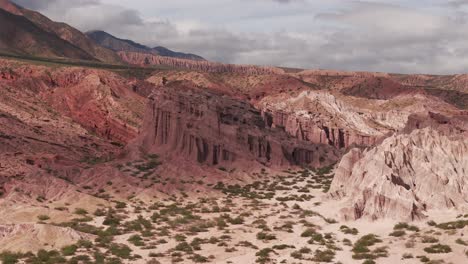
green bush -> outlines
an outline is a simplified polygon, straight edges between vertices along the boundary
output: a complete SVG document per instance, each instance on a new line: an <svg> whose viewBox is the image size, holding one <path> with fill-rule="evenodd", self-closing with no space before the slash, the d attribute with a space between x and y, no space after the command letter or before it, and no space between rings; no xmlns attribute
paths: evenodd
<svg viewBox="0 0 468 264"><path fill-rule="evenodd" d="M145 245L141 236L134 234L136 235L132 235L127 241L128 241L134 245L137 246L143 246Z"/></svg>
<svg viewBox="0 0 468 264"><path fill-rule="evenodd" d="M118 244L112 243L109 248L109 252L114 255L121 258L126 259L130 259L132 250L127 246L122 244Z"/></svg>
<svg viewBox="0 0 468 264"><path fill-rule="evenodd" d="M175 246L177 247L173 248L177 251L187 252L191 252L193 251L193 247L192 249L191 245L184 241L185 242L181 242Z"/></svg>
<svg viewBox="0 0 468 264"><path fill-rule="evenodd" d="M407 233L403 230L396 230L394 231L389 234L390 236L399 237L403 236Z"/></svg>
<svg viewBox="0 0 468 264"><path fill-rule="evenodd" d="M47 215L38 215L37 218L41 221L46 221L50 219L51 218Z"/></svg>
<svg viewBox="0 0 468 264"><path fill-rule="evenodd" d="M316 250L314 256L313 260L319 262L332 262L335 256L335 252L329 249L327 249L322 251L320 250Z"/></svg>
<svg viewBox="0 0 468 264"><path fill-rule="evenodd" d="M270 257L270 253L275 253L275 251L273 249L269 248L265 248L257 252L256 253L255 255L257 256L256 263L267 264L265 263L269 263L273 260Z"/></svg>
<svg viewBox="0 0 468 264"><path fill-rule="evenodd" d="M1 253L0 254L0 260L1 260L3 264L14 264L18 263L21 257L21 254L15 253L9 251L5 251Z"/></svg>
<svg viewBox="0 0 468 264"><path fill-rule="evenodd" d="M318 233L314 230L316 229L310 228L307 229L301 233L301 237L312 237L312 236L317 234Z"/></svg>
<svg viewBox="0 0 468 264"><path fill-rule="evenodd" d="M258 232L256 236L258 240L275 240L276 238L277 237L273 234L268 233L264 232Z"/></svg>
<svg viewBox="0 0 468 264"><path fill-rule="evenodd" d="M61 249L62 254L65 256L71 256L75 254L78 247L75 245L68 245L70 246L66 246Z"/></svg>
<svg viewBox="0 0 468 264"><path fill-rule="evenodd" d="M204 256L198 254L194 254L191 258L195 263L204 263L208 262L208 258Z"/></svg>
<svg viewBox="0 0 468 264"><path fill-rule="evenodd" d="M88 214L87 210L80 208L76 208L74 212L76 214L80 215L84 215Z"/></svg>
<svg viewBox="0 0 468 264"><path fill-rule="evenodd" d="M451 250L450 246L441 244L436 244L429 247L424 248L424 250L425 252L433 254L448 253L452 252L452 248Z"/></svg>

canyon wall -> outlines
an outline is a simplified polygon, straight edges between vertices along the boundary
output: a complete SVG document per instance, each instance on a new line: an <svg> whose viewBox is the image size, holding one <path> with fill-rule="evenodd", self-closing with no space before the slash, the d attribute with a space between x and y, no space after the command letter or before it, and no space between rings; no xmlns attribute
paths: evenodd
<svg viewBox="0 0 468 264"><path fill-rule="evenodd" d="M247 103L205 91L188 87L178 82L165 87L159 88L150 98L142 131L137 144L148 153L156 153L175 158L183 157L191 161L212 166L235 167L239 165L263 164L267 166L276 167L295 165L320 167L335 163L341 155L337 149L327 144L314 143L301 140L289 136L284 130L268 127L260 112Z"/></svg>

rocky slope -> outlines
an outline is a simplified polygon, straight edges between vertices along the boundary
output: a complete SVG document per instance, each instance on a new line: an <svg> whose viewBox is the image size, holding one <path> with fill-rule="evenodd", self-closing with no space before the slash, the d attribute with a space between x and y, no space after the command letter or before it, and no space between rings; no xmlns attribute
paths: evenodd
<svg viewBox="0 0 468 264"><path fill-rule="evenodd" d="M100 70L77 68L51 68L40 66L31 66L24 64L16 64L11 61L3 60L5 67L1 70L3 77L1 84L3 88L11 90L17 87L27 87L22 89L47 103L49 108L58 113L69 117L87 129L107 138L112 141L127 142L137 134L142 118L146 98L138 94L140 85L131 80L128 80L114 73ZM23 97L11 95L14 100L18 100ZM16 108L12 106L11 110L14 117Z"/></svg>
<svg viewBox="0 0 468 264"><path fill-rule="evenodd" d="M5 52L24 55L30 55L42 57L53 57L100 61L110 63L121 63L119 56L112 51L97 44L80 31L64 23L55 22L37 12L23 8L6 0L1 0L0 4L2 24L2 33L0 37L0 48Z"/></svg>
<svg viewBox="0 0 468 264"><path fill-rule="evenodd" d="M468 105L468 93L466 92L467 82L466 75L411 75L365 72L347 72L324 70L305 70L289 74L304 81L322 88L340 92L347 95L371 99L384 99L386 100L403 95L414 95L418 94L438 97L448 103L455 105L459 108L466 109Z"/></svg>
<svg viewBox="0 0 468 264"><path fill-rule="evenodd" d="M0 50L6 53L49 57L62 58L68 58L84 60L95 60L92 56L68 42L60 38L54 34L48 32L39 27L29 20L22 16L15 15L0 8L0 22L2 26L0 29Z"/></svg>
<svg viewBox="0 0 468 264"><path fill-rule="evenodd" d="M0 250L19 251L29 248L32 251L37 251L44 248L44 244L46 244L48 249L60 248L75 243L81 239L92 239L94 236L87 234L78 232L70 228L54 227L54 226L38 224L23 224L19 225L0 225Z"/></svg>
<svg viewBox="0 0 468 264"><path fill-rule="evenodd" d="M414 125L415 130L407 134L403 133L394 135L384 140L380 145L368 150L353 149L343 157L337 169L330 191L331 197L344 199L346 205L342 212L345 219L371 218L369 219L388 218L412 220L422 218L428 210L436 210L455 209L462 211L467 209L468 195L467 187L468 149L467 118L466 114L459 117L445 118L433 114L422 117L413 117L406 131L411 131Z"/></svg>
<svg viewBox="0 0 468 264"><path fill-rule="evenodd" d="M116 37L106 32L97 30L87 32L86 35L100 45L115 51L135 52L149 54L157 55L161 56L192 60L200 61L204 61L205 59L197 55L173 51L164 47L160 47L160 46L152 48L143 45L130 40L122 39Z"/></svg>

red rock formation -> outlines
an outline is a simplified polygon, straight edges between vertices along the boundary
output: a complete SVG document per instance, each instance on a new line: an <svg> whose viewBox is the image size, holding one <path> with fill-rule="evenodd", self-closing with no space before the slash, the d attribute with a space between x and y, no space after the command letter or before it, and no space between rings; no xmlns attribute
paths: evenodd
<svg viewBox="0 0 468 264"><path fill-rule="evenodd" d="M107 71L76 68L63 68L53 69L37 66L22 66L18 67L7 67L0 71L0 79L7 87L18 87L22 89L26 89L42 99L58 113L68 116L87 129L113 141L128 142L136 136L140 127L146 101L144 96L149 94L153 85L140 81L128 80L116 74Z"/></svg>
<svg viewBox="0 0 468 264"><path fill-rule="evenodd" d="M271 67L264 67L249 65L241 65L225 64L206 61L197 61L167 57L153 55L149 54L133 52L117 52L125 62L135 65L144 66L159 65L204 72L229 73L258 74L280 74L285 72L279 68Z"/></svg>
<svg viewBox="0 0 468 264"><path fill-rule="evenodd" d="M150 153L156 153L174 158L183 157L188 160L202 164L231 168L246 167L256 162L267 166L280 167L295 165L308 165L318 167L333 164L337 159L340 153L334 148L326 144L316 144L292 138L281 130L267 127L261 113L248 104L216 94L197 89L190 88L181 83L175 82L166 87L158 89L150 98L141 135L135 144Z"/></svg>

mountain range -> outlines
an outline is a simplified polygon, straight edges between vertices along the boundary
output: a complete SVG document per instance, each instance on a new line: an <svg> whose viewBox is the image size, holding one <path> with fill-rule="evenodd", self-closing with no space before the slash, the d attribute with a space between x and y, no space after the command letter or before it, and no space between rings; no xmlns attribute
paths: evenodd
<svg viewBox="0 0 468 264"><path fill-rule="evenodd" d="M117 53L119 51L129 51L168 57L178 58L192 60L205 60L201 57L193 54L189 54L173 51L164 47L160 47L150 48L129 40L120 39L102 31L92 31L85 34L73 27L67 24L53 21L38 12L27 9L20 6L7 0L0 0L0 20L2 23L0 30L0 52L19 55L28 55L38 57L44 57L68 59L97 61L110 64L125 64Z"/></svg>
<svg viewBox="0 0 468 264"><path fill-rule="evenodd" d="M114 36L104 31L97 30L87 32L86 35L100 45L107 48L117 52L121 51L128 52L134 52L143 53L168 57L193 60L198 60L202 61L206 59L196 55L178 52L175 52L164 47L158 46L159 47L150 48L141 44L135 42L131 40L121 39Z"/></svg>

